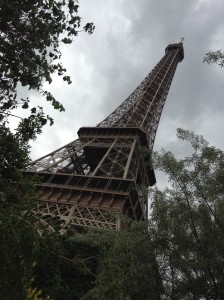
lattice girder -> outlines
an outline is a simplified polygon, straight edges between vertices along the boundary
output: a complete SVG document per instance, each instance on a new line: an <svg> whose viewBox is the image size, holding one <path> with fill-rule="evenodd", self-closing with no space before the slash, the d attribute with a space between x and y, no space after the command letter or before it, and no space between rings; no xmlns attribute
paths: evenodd
<svg viewBox="0 0 224 300"><path fill-rule="evenodd" d="M41 172L37 174L36 172L29 172L30 176L36 177L37 176L41 179L37 186L39 193L39 205L44 208L44 204L48 203L45 209L45 211L42 211L45 221L47 216L59 216L61 221L66 220L66 224L63 223L64 226L71 222L69 214L63 215L63 208L76 206L80 209L86 208L99 210L103 212L104 216L109 210L116 221L114 226L118 226L116 222L120 222L118 216L121 214L125 214L136 220L142 220L145 216L146 213L145 208L145 199L138 195L138 191L134 180L88 176L83 176L79 175ZM46 208L53 207L59 211L46 212Z"/></svg>
<svg viewBox="0 0 224 300"><path fill-rule="evenodd" d="M104 120L95 127L83 127L78 130L79 139L72 142L31 163L27 172L32 176L40 176L40 181L37 185L39 192L39 207L45 219L52 218L57 219L64 227L69 226L73 232L79 232L82 228L95 227L113 229L121 227L119 215L125 214L136 220L142 220L147 218L147 188L155 183L155 177L150 160L150 155L154 142L157 129L161 115L178 63L184 58L183 44L170 44L166 49L164 56L152 71L123 103Z"/></svg>
<svg viewBox="0 0 224 300"><path fill-rule="evenodd" d="M39 201L38 206L39 210L41 213L44 220L50 223L55 222L59 225L60 224L61 231L69 229L68 230L73 233L77 233L81 231L85 228L90 228L94 227L104 229L120 229L120 222L117 216L112 214L109 214L108 211L102 210L97 208L81 207L76 205L70 206L72 205L54 203L50 202L45 202Z"/></svg>
<svg viewBox="0 0 224 300"><path fill-rule="evenodd" d="M109 127L137 127L146 132L150 149L152 149L158 124L159 117L161 116L162 111L177 65L183 58L183 47L181 43L168 46L166 50L166 54L152 71L132 94L111 114L103 121L97 125L100 127L102 126Z"/></svg>

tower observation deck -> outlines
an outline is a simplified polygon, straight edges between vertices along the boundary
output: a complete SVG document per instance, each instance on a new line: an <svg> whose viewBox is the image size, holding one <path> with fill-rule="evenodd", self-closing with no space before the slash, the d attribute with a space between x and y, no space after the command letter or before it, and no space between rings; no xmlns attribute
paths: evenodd
<svg viewBox="0 0 224 300"><path fill-rule="evenodd" d="M110 229L121 229L122 225L120 219L120 215L126 215L135 220L142 220L147 219L148 212L147 189L155 183L155 176L150 160L150 152L153 147L157 129L161 115L178 63L182 61L184 57L183 43L169 44L165 50L165 54L159 62L127 99L113 112L105 119L95 127L83 127L79 129L78 134L79 138L64 146L32 162L29 166L27 171L32 177L40 176L40 181L38 185L39 197L38 206L43 218L47 221L52 218L56 218L63 228L75 233L90 227Z"/></svg>

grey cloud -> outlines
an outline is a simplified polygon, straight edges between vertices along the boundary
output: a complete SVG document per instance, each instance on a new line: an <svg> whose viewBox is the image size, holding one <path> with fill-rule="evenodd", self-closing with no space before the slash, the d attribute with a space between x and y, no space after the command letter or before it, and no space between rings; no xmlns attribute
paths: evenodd
<svg viewBox="0 0 224 300"><path fill-rule="evenodd" d="M183 36L187 40L184 44L185 52L185 59L178 66L162 116L156 137L155 150L163 147L173 151L179 156L184 155L187 148L179 143L176 138L176 128L180 127L204 134L206 138L222 148L224 144L224 138L222 133L224 105L223 96L223 83L224 77L219 69L213 66L209 66L202 63L204 54L210 50L221 49L216 37L224 32L223 18L224 4L223 0L211 1L200 1L161 0L157 1L151 0L124 0L120 1L108 0L94 0L90 1L82 0L80 4L80 14L84 17L84 21L93 21L96 26L96 31L91 37L81 33L73 46L69 48L63 48L64 56L64 62L73 80L72 86L61 85L57 83L52 86L52 90L63 102L66 108L66 112L62 114L53 112L55 123L54 127L45 129L43 134L33 145L33 156L37 157L43 154L57 148L75 138L78 127L90 125L94 126L114 110L137 86L162 57L167 44L177 42Z"/></svg>

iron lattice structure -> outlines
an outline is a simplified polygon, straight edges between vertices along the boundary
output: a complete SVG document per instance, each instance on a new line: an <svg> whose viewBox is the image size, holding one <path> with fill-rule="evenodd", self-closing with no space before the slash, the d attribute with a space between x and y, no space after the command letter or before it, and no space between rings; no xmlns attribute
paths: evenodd
<svg viewBox="0 0 224 300"><path fill-rule="evenodd" d="M116 229L121 229L120 215L124 214L136 220L143 220L147 218L147 188L155 183L155 177L150 161L150 156L162 110L178 63L184 59L183 43L167 45L164 56L155 67L130 96L112 113L108 117L95 127L81 127L78 132L79 139L74 141L31 163L28 169L29 175L38 176L42 179L38 182L39 196L38 205L44 219L55 218L74 233L88 227Z"/></svg>

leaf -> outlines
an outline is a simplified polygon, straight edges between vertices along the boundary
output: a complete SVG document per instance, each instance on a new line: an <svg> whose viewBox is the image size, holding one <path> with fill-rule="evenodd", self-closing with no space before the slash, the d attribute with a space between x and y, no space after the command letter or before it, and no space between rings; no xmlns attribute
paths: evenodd
<svg viewBox="0 0 224 300"><path fill-rule="evenodd" d="M37 107L33 107L31 110L31 113L35 114L37 109L35 108Z"/></svg>
<svg viewBox="0 0 224 300"><path fill-rule="evenodd" d="M40 120L41 122L42 127L43 126L47 123L47 119L45 118L41 118Z"/></svg>
<svg viewBox="0 0 224 300"><path fill-rule="evenodd" d="M29 106L28 102L24 102L24 104L22 106L23 109L27 109Z"/></svg>
<svg viewBox="0 0 224 300"><path fill-rule="evenodd" d="M55 123L54 122L53 118L48 115L47 114L47 118L50 122L50 126L51 126Z"/></svg>
<svg viewBox="0 0 224 300"><path fill-rule="evenodd" d="M72 42L72 40L68 38L63 38L62 41L64 44L71 44Z"/></svg>
<svg viewBox="0 0 224 300"><path fill-rule="evenodd" d="M78 12L79 5L75 5L74 8L75 13L79 13Z"/></svg>
<svg viewBox="0 0 224 300"><path fill-rule="evenodd" d="M63 80L68 82L68 84L71 84L72 82L70 76L63 76Z"/></svg>
<svg viewBox="0 0 224 300"><path fill-rule="evenodd" d="M92 23L87 23L83 28L88 34L92 34L93 33L95 29L95 25Z"/></svg>

